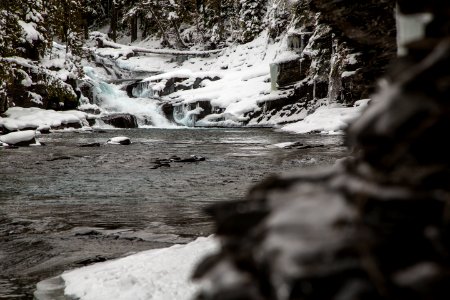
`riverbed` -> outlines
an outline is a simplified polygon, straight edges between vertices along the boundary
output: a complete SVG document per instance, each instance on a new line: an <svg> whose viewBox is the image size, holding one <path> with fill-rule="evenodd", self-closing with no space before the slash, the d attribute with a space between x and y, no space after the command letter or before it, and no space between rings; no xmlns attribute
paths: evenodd
<svg viewBox="0 0 450 300"><path fill-rule="evenodd" d="M303 168L330 165L347 154L342 136L313 134L301 135L260 128L234 129L146 129L64 132L58 132L41 136L40 140L46 146L11 149L0 149L0 270L0 299L31 299L36 282L67 270L145 250L170 246L174 244L190 242L197 237L210 235L213 231L209 218L202 212L203 208L218 201L242 199L249 187L271 174L294 171ZM172 163L168 166L152 169L155 160L168 158L174 155L184 158L192 155L203 156L207 160L191 163ZM307 149L283 149L273 145L280 143L297 141L310 146L324 145ZM105 144L108 139L115 136L129 136L133 143L127 146ZM78 147L88 143L100 143L99 147Z"/></svg>

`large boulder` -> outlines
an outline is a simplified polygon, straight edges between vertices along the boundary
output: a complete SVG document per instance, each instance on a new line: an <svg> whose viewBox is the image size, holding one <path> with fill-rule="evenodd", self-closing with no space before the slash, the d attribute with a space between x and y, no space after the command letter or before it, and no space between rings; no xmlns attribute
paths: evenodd
<svg viewBox="0 0 450 300"><path fill-rule="evenodd" d="M101 117L101 120L107 124L119 128L137 128L138 126L137 120L135 116L130 114L125 113L122 113L118 114L113 114Z"/></svg>

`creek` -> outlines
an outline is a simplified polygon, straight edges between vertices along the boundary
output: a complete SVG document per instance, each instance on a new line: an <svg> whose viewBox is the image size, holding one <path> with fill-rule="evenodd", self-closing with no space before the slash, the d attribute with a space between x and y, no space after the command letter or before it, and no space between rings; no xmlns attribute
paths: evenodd
<svg viewBox="0 0 450 300"><path fill-rule="evenodd" d="M346 149L342 145L342 136L310 135L294 135L265 128L221 129L192 129L186 128L154 129L102 130L71 132L58 132L41 136L40 140L47 146L12 149L0 149L0 283L0 299L31 299L37 281L57 275L66 270L148 249L166 247L178 243L186 243L198 237L210 235L213 230L210 220L203 212L203 208L219 201L241 199L252 185L273 173L287 172L313 166L330 165L337 159L346 155ZM152 168L154 159L169 158L172 154L183 158L192 155L204 156L207 160L191 163L171 163L170 167ZM324 146L310 149L281 149L272 145L279 143L297 141L310 145L324 144ZM130 137L133 143L128 146L104 144L110 137L124 135ZM99 142L99 147L83 148L78 145Z"/></svg>

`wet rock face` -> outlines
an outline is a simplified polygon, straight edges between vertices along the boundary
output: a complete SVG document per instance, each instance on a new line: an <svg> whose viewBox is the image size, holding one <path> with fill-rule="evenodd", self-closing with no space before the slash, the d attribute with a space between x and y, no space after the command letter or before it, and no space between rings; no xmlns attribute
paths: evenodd
<svg viewBox="0 0 450 300"><path fill-rule="evenodd" d="M395 2L390 0L357 2L348 0L341 1L327 0L301 1L297 6L297 12L299 19L298 30L303 33L312 30L312 35L302 54L304 60L302 67L310 68L304 74L302 82L296 87L301 95L303 89L310 90L315 90L317 85L328 84L325 96L310 92L301 99L311 102L315 99L328 98L330 102L337 102L351 105L358 100L368 98L373 93L377 78L385 73L387 64L396 56L396 28L394 14Z"/></svg>
<svg viewBox="0 0 450 300"><path fill-rule="evenodd" d="M131 84L126 87L127 94L131 97L157 97L166 96L181 90L185 90L196 89L200 87L203 81L207 80L212 81L216 81L220 79L220 77L213 77L207 76L203 77L199 77L181 76L178 75L173 77L165 79L159 79L151 81L141 81L135 82Z"/></svg>
<svg viewBox="0 0 450 300"><path fill-rule="evenodd" d="M210 281L209 288L201 291L196 299L337 299L412 299L417 300L450 298L450 162L448 155L450 148L441 140L450 130L449 104L450 88L448 81L450 74L450 41L447 35L440 35L439 41L423 39L421 52L416 51L417 44L410 44L410 55L393 66L386 85L373 99L373 103L348 130L347 144L354 150L354 156L341 161L329 169L308 172L295 176L270 178L252 189L245 201L235 201L210 207L207 211L215 220L217 235L222 242L221 251L203 260L193 277Z"/></svg>
<svg viewBox="0 0 450 300"><path fill-rule="evenodd" d="M112 114L102 117L101 116L101 120L107 124L111 125L118 128L136 128L138 127L137 120L135 116L130 114Z"/></svg>

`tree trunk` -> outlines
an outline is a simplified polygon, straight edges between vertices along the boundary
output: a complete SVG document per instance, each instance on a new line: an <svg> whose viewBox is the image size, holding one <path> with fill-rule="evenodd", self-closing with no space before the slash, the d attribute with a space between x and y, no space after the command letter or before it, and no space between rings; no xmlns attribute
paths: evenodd
<svg viewBox="0 0 450 300"><path fill-rule="evenodd" d="M83 26L84 34L84 38L87 40L89 37L89 26L88 17L85 15L84 14L82 22Z"/></svg>
<svg viewBox="0 0 450 300"><path fill-rule="evenodd" d="M111 16L110 20L110 24L109 37L116 43L117 37L117 14L116 4L113 2L111 5L110 16Z"/></svg>
<svg viewBox="0 0 450 300"><path fill-rule="evenodd" d="M152 16L153 16L156 23L158 27L159 28L162 35L163 39L168 46L171 47L172 47L169 41L169 38L166 31L160 21L158 17L155 13L155 11L152 6L148 6L148 8Z"/></svg>
<svg viewBox="0 0 450 300"><path fill-rule="evenodd" d="M133 42L137 40L138 30L138 17L135 15L134 15L131 20L131 42Z"/></svg>
<svg viewBox="0 0 450 300"><path fill-rule="evenodd" d="M180 35L177 24L176 25L175 21L172 21L172 25L174 29L177 40L180 48L187 48L186 44L185 44Z"/></svg>

